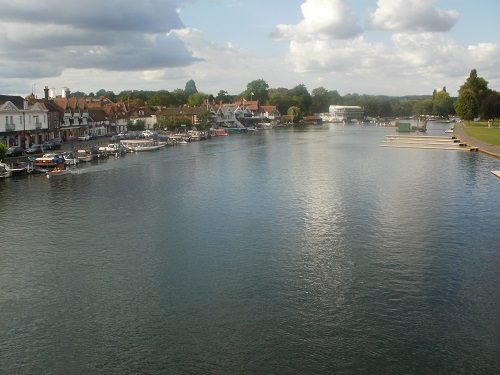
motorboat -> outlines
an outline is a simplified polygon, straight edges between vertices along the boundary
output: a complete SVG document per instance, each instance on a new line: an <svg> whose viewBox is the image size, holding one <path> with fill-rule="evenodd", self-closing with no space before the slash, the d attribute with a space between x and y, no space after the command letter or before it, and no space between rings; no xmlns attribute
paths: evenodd
<svg viewBox="0 0 500 375"><path fill-rule="evenodd" d="M132 152L152 151L160 149L160 148L164 146L158 142L160 141L154 140L138 139L140 140L124 140L121 142L126 149L131 151Z"/></svg>
<svg viewBox="0 0 500 375"><path fill-rule="evenodd" d="M12 166L7 166L7 169L11 171L11 176L16 176L25 175L33 172L33 167L32 162L28 161L23 161L25 162L16 162L11 165Z"/></svg>
<svg viewBox="0 0 500 375"><path fill-rule="evenodd" d="M92 156L87 150L81 149L77 151L76 155L80 163L81 162L89 162L91 161L93 157Z"/></svg>
<svg viewBox="0 0 500 375"><path fill-rule="evenodd" d="M106 146L100 147L99 146L99 150L109 155L122 155L126 153L127 149L120 143L111 143Z"/></svg>
<svg viewBox="0 0 500 375"><path fill-rule="evenodd" d="M5 163L1 163L0 161L0 178L6 178L11 176L11 172L8 168L8 167Z"/></svg>
<svg viewBox="0 0 500 375"><path fill-rule="evenodd" d="M33 164L33 168L34 172L39 173L45 173L50 171L56 168L63 169L65 165L65 160L62 154L56 153L49 153L42 156L43 157L33 158L28 158Z"/></svg>
<svg viewBox="0 0 500 375"><path fill-rule="evenodd" d="M108 154L96 147L93 147L88 150L88 151L90 155L91 155L93 160L96 160L104 158L108 158Z"/></svg>
<svg viewBox="0 0 500 375"><path fill-rule="evenodd" d="M47 178L52 178L61 176L66 175L71 173L72 172L68 169L61 169L56 167L53 170L46 173Z"/></svg>
<svg viewBox="0 0 500 375"><path fill-rule="evenodd" d="M68 165L76 165L79 161L78 157L76 153L72 151L66 151L62 153L62 154L65 160L65 164Z"/></svg>

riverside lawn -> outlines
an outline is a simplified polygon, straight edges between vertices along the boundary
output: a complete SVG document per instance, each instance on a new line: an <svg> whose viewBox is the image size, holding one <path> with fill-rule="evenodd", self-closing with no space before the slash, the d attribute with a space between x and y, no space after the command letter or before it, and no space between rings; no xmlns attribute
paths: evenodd
<svg viewBox="0 0 500 375"><path fill-rule="evenodd" d="M500 146L500 127L493 125L494 123L489 128L487 122L471 122L471 125L464 126L464 130L469 136L492 145Z"/></svg>

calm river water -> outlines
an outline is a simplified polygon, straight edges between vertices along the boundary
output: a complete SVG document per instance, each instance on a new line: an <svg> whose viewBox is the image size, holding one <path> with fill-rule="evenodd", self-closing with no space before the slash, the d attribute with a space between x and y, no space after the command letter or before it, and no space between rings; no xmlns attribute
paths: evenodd
<svg viewBox="0 0 500 375"><path fill-rule="evenodd" d="M279 129L236 135L123 157L76 168L73 174L55 179L33 176L0 180L1 236L0 261L0 374L180 373L357 374L494 374L500 373L499 291L500 207L500 180L489 172L500 168L500 161L480 153L386 148L379 147L386 134L395 133L394 127L324 125ZM442 128L434 124L428 134L444 135Z"/></svg>

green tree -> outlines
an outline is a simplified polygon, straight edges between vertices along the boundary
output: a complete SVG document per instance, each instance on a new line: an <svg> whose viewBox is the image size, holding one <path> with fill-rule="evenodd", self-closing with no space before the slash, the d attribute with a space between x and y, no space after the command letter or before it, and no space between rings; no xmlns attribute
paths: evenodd
<svg viewBox="0 0 500 375"><path fill-rule="evenodd" d="M215 103L231 103L233 99L233 97L232 96L228 94L228 92L224 90L220 90L216 97L213 99L217 102Z"/></svg>
<svg viewBox="0 0 500 375"><path fill-rule="evenodd" d="M269 90L269 99L268 104L276 106L279 112L283 114L287 113L288 108L292 106L292 98L290 92L287 88L278 88Z"/></svg>
<svg viewBox="0 0 500 375"><path fill-rule="evenodd" d="M7 147L2 143L0 143L0 161L2 161L5 157L7 151Z"/></svg>
<svg viewBox="0 0 500 375"><path fill-rule="evenodd" d="M201 106L201 105L205 104L205 100L207 99L207 95L203 93L198 92L190 95L189 94L188 101L188 106L193 107Z"/></svg>
<svg viewBox="0 0 500 375"><path fill-rule="evenodd" d="M199 122L197 125L198 130L204 130L210 127L212 117L212 113L209 111L205 111L197 117L199 117Z"/></svg>
<svg viewBox="0 0 500 375"><path fill-rule="evenodd" d="M481 118L488 120L494 120L500 118L500 93L496 91L491 91L487 98L483 102L480 109Z"/></svg>
<svg viewBox="0 0 500 375"><path fill-rule="evenodd" d="M416 101L413 105L412 110L414 115L426 115L432 113L433 107L433 102L432 98L428 98L430 99L421 99Z"/></svg>
<svg viewBox="0 0 500 375"><path fill-rule="evenodd" d="M453 101L449 94L445 91L438 91L433 97L433 113L439 116L443 116L448 117L448 115L454 112Z"/></svg>
<svg viewBox="0 0 500 375"><path fill-rule="evenodd" d="M138 120L134 122L133 122L129 120L127 125L127 129L130 131L140 131L145 130L145 122L142 120Z"/></svg>
<svg viewBox="0 0 500 375"><path fill-rule="evenodd" d="M312 101L310 109L312 113L321 113L328 112L330 104L332 104L330 92L324 87L320 87L312 90Z"/></svg>
<svg viewBox="0 0 500 375"><path fill-rule="evenodd" d="M478 103L479 107L489 94L488 83L484 78L478 77L476 69L472 69L470 74L466 81L459 89L459 96L466 90L471 90L475 93Z"/></svg>
<svg viewBox="0 0 500 375"><path fill-rule="evenodd" d="M79 98L83 98L87 96L84 92L78 91L74 92L72 92L71 95L73 97Z"/></svg>
<svg viewBox="0 0 500 375"><path fill-rule="evenodd" d="M96 96L99 97L103 96L102 97L110 99L112 102L116 102L116 98L117 98L116 94L112 91L107 91L103 89L100 89L100 90L96 92Z"/></svg>
<svg viewBox="0 0 500 375"><path fill-rule="evenodd" d="M303 114L310 114L310 108L313 102L312 98L304 84L299 84L290 90L290 94L292 98L293 105L299 107Z"/></svg>
<svg viewBox="0 0 500 375"><path fill-rule="evenodd" d="M162 90L157 92L152 96L150 97L148 102L150 106L167 107L172 106L173 98L172 94L167 91Z"/></svg>
<svg viewBox="0 0 500 375"><path fill-rule="evenodd" d="M180 89L177 89L172 92L172 99L173 101L172 106L175 107L180 107L188 103L188 98L184 91Z"/></svg>
<svg viewBox="0 0 500 375"><path fill-rule="evenodd" d="M248 100L258 100L260 105L264 105L267 104L269 97L268 91L269 87L268 83L262 79L257 79L247 84L246 90L242 93L242 97Z"/></svg>
<svg viewBox="0 0 500 375"><path fill-rule="evenodd" d="M359 105L359 94L355 93L351 94L346 94L343 98L343 105L348 105L355 106Z"/></svg>
<svg viewBox="0 0 500 375"><path fill-rule="evenodd" d="M188 81L185 86L184 92L189 98L189 96L198 92L195 82L192 79Z"/></svg>
<svg viewBox="0 0 500 375"><path fill-rule="evenodd" d="M300 108L296 106L293 106L288 109L287 114L293 116L293 123L299 123L303 118L304 117L302 112Z"/></svg>
<svg viewBox="0 0 500 375"><path fill-rule="evenodd" d="M460 117L460 118L469 122L478 116L479 110L479 102L476 93L471 89L463 89L458 98L454 104L455 111Z"/></svg>

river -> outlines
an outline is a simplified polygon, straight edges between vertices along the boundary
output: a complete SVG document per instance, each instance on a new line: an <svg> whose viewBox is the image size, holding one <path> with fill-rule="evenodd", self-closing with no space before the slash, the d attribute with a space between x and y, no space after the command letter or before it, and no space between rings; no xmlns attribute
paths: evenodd
<svg viewBox="0 0 500 375"><path fill-rule="evenodd" d="M489 172L500 169L498 160L476 152L380 148L385 135L395 133L394 128L332 124L319 126L303 126L239 134L105 160L75 168L71 175L49 180L40 175L0 180L1 237L0 256L0 372L7 374L173 373L226 374L245 373L430 374L500 373L499 316L500 180ZM427 133L444 136L444 128L432 123Z"/></svg>

